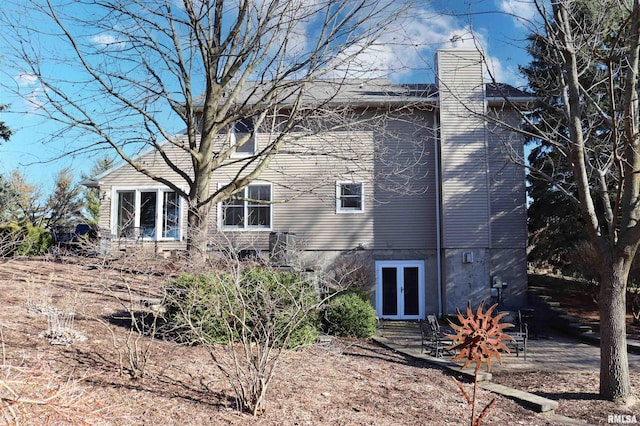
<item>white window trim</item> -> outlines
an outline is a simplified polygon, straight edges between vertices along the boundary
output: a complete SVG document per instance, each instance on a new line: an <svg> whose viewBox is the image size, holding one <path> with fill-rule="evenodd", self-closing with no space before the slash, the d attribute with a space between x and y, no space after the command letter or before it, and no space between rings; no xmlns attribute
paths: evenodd
<svg viewBox="0 0 640 426"><path fill-rule="evenodd" d="M247 226L246 221L248 205L247 201L243 202L244 211L243 215L245 219L243 228L232 226L225 226L223 222L222 206L223 202L217 203L217 221L218 229L227 232L269 232L273 230L273 206L274 196L272 183L261 181L253 181L243 189L243 191L252 185L268 185L270 189L270 198L269 221L269 227L251 226ZM224 184L220 183L217 188L221 188Z"/></svg>
<svg viewBox="0 0 640 426"><path fill-rule="evenodd" d="M365 186L364 182L360 181L336 181L336 190L335 194L336 198L336 213L345 214L361 214L365 212ZM341 186L345 184L359 184L361 187L361 209L350 209L341 207Z"/></svg>
<svg viewBox="0 0 640 426"><path fill-rule="evenodd" d="M128 191L135 192L134 201L135 214L133 228L140 228L140 218L141 196L141 192L156 192L156 221L157 225L155 238L145 237L141 237L145 241L182 241L183 237L183 229L185 217L185 213L184 208L185 204L183 198L178 196L180 213L178 227L178 234L177 238L171 237L162 237L163 229L162 213L163 193L176 191L165 186L138 187L140 186L115 186L111 188L111 234L118 236L117 224L118 202L118 192L126 192Z"/></svg>

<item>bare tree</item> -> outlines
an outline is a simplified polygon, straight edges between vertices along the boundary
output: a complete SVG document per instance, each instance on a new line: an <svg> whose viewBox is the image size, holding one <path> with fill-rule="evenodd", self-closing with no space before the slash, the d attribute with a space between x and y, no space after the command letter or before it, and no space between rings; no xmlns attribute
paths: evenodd
<svg viewBox="0 0 640 426"><path fill-rule="evenodd" d="M532 64L523 69L540 103L533 111L523 112L521 116L525 123L523 133L540 148L534 151L536 157L530 168L530 177L550 182L549 189L574 203L580 213L586 236L597 254L596 259L600 285L599 295L601 344L600 393L605 398L624 401L634 400L630 384L625 323L627 282L630 268L640 243L640 172L638 86L640 47L640 3L636 0L614 2L603 0L564 0L549 2L535 0L540 25L532 30L530 50L534 57ZM518 123L505 121L498 114L487 119L498 126L518 131Z"/></svg>
<svg viewBox="0 0 640 426"><path fill-rule="evenodd" d="M18 2L18 10L3 6L4 19L13 30L4 40L14 47L24 67L23 73L36 77L41 88L35 105L39 112L63 124L65 137L71 130L85 132L81 145L67 148L67 154L109 147L137 171L171 188L188 202L188 248L191 254L205 251L210 206L237 193L260 175L285 145L289 132L300 125L305 117L318 114L320 103L329 103L331 95L324 94L322 102L315 100L309 89L318 78L341 76L363 69L360 54L371 49L408 6L401 0L333 0L307 1L297 0L173 1L169 0L139 1L108 0L66 3L47 1ZM158 174L136 160L136 154L148 147L153 147L176 175L171 178ZM254 135L258 127L272 132L269 143L241 161L231 159ZM210 190L210 175L230 162L242 164L228 184ZM76 78L57 74L49 67L50 63L61 63L78 74ZM37 47L57 45L53 58L47 58ZM173 148L187 155L188 162L181 162L168 153ZM337 93L343 81L339 78L333 81L332 93ZM173 137L180 127L185 128L184 137Z"/></svg>

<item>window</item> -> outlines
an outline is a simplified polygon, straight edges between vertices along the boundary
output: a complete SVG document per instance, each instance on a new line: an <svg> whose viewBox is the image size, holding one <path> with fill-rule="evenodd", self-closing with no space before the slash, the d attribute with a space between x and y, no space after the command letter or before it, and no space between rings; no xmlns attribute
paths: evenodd
<svg viewBox="0 0 640 426"><path fill-rule="evenodd" d="M248 186L228 200L220 203L219 214L221 228L227 230L245 230L249 229L262 230L269 230L271 227L271 204L272 199L271 192L271 184L252 184Z"/></svg>
<svg viewBox="0 0 640 426"><path fill-rule="evenodd" d="M179 239L180 221L180 200L178 194L174 192L164 192L162 220L162 238Z"/></svg>
<svg viewBox="0 0 640 426"><path fill-rule="evenodd" d="M141 198L140 207L140 229L142 237L155 239L156 235L157 200L157 193L145 191L140 193Z"/></svg>
<svg viewBox="0 0 640 426"><path fill-rule="evenodd" d="M161 239L171 239L176 240L180 238L181 209L179 196L173 191L161 189L143 189L139 190L116 190L114 212L115 210L115 235L126 238L140 238L156 240Z"/></svg>
<svg viewBox="0 0 640 426"><path fill-rule="evenodd" d="M233 156L238 157L244 157L253 155L257 152L256 143L256 139L254 131L254 123L252 118L243 118L234 123L231 136L231 144L235 144L245 138L249 138L237 148Z"/></svg>
<svg viewBox="0 0 640 426"><path fill-rule="evenodd" d="M359 182L338 182L336 186L336 211L340 213L359 213L364 211L364 192L363 183Z"/></svg>
<svg viewBox="0 0 640 426"><path fill-rule="evenodd" d="M133 231L135 224L135 191L119 191L117 197L117 217L116 221L117 231L117 235L126 234Z"/></svg>

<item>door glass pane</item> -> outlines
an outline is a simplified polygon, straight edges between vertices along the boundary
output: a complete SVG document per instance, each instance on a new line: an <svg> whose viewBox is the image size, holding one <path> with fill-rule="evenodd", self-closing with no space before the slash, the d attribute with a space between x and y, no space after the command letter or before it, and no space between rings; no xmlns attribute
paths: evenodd
<svg viewBox="0 0 640 426"><path fill-rule="evenodd" d="M163 192L163 231L162 236L165 238L173 238L177 239L179 236L179 216L180 212L179 207L179 200L178 195L174 192Z"/></svg>
<svg viewBox="0 0 640 426"><path fill-rule="evenodd" d="M118 236L126 236L129 231L133 229L135 225L135 191L121 191L117 193L117 230Z"/></svg>
<svg viewBox="0 0 640 426"><path fill-rule="evenodd" d="M389 268L382 268L382 316L393 315L397 315L398 311L397 307L398 303L397 294L397 270L394 266Z"/></svg>
<svg viewBox="0 0 640 426"><path fill-rule="evenodd" d="M156 234L156 208L157 192L141 192L140 220L141 236L149 238L155 238Z"/></svg>
<svg viewBox="0 0 640 426"><path fill-rule="evenodd" d="M404 315L419 315L419 280L418 267L404 267Z"/></svg>

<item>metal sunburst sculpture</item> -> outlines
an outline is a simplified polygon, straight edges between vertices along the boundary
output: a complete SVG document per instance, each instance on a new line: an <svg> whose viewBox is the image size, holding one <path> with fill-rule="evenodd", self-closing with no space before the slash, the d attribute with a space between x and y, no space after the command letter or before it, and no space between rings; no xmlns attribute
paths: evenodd
<svg viewBox="0 0 640 426"><path fill-rule="evenodd" d="M483 313L484 302L480 302L475 315L468 303L466 317L458 310L457 317L460 325L450 322L450 326L455 330L456 334L445 336L453 341L448 350L460 350L460 353L455 356L452 361L467 359L461 369L465 368L474 361L476 362L474 378L473 397L469 397L463 386L453 377L454 381L472 408L470 426L480 426L482 421L495 402L495 398L484 408L479 416L475 419L478 373L483 361L487 361L487 371L491 372L491 358L495 357L501 365L502 361L499 350L510 352L502 340L513 340L512 336L502 333L504 329L514 326L509 323L500 323L501 319L509 313L501 313L492 318L497 303L490 307L487 311Z"/></svg>
<svg viewBox="0 0 640 426"><path fill-rule="evenodd" d="M468 304L466 319L458 310L457 317L461 325L450 323L456 334L446 336L454 341L448 350L461 350L451 361L466 359L462 369L466 368L471 362L476 361L475 373L477 374L484 360L487 362L487 371L491 372L491 356L495 357L501 365L502 361L499 351L503 350L509 353L509 348L501 341L514 339L502 331L514 325L509 323L500 323L501 319L509 313L501 313L492 318L492 314L498 304L490 307L487 311L483 313L484 302L480 302L475 315Z"/></svg>

